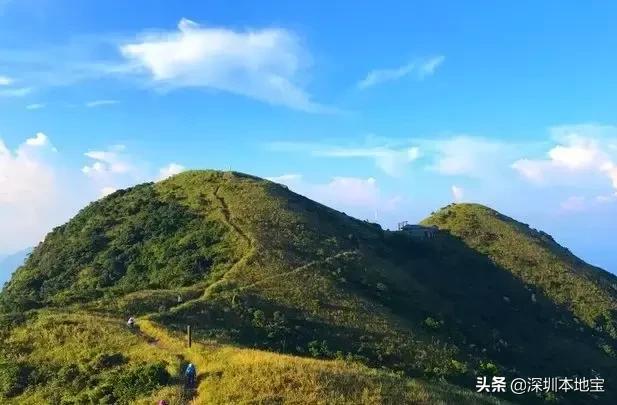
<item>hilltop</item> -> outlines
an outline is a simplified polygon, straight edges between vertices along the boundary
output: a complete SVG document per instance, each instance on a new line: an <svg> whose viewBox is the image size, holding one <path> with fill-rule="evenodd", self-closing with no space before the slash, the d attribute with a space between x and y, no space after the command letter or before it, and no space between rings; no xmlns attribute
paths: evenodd
<svg viewBox="0 0 617 405"><path fill-rule="evenodd" d="M496 374L510 376L602 375L608 382L616 377L616 277L581 261L545 235L481 205L457 205L441 209L422 223L439 227L438 237L426 241L350 217L266 180L235 172L189 171L161 182L118 191L84 208L74 219L50 232L6 286L0 298L3 346L0 350L0 394L19 402L58 399L71 403L86 398L116 402L138 400L173 391L180 365L192 355L202 371L197 400L202 403L242 402L242 397L212 397L213 393L238 392L233 387L254 387L246 393L265 401L299 401L303 396L344 403L408 402L491 403L498 399L473 393L476 376ZM568 402L595 400L608 403L616 398L613 391L601 395L525 397L525 402L559 399ZM188 324L193 327L197 344L189 353L181 347L181 334ZM135 336L122 328L122 322L130 315L138 316L143 331ZM113 390L147 374L143 392ZM74 384L62 373L90 373L94 377ZM268 375L254 368L268 363ZM87 337L72 339L75 328ZM89 329L91 324L101 325L100 334ZM499 400L521 400L503 395Z"/></svg>

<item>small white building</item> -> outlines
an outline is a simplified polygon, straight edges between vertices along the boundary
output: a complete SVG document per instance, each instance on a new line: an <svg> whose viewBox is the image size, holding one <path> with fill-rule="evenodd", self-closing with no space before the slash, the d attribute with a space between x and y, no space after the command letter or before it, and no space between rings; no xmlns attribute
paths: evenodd
<svg viewBox="0 0 617 405"><path fill-rule="evenodd" d="M433 239L436 235L438 231L438 228L434 226L427 226L412 224L407 224L407 222L403 222L399 224L398 229L412 237L419 239Z"/></svg>

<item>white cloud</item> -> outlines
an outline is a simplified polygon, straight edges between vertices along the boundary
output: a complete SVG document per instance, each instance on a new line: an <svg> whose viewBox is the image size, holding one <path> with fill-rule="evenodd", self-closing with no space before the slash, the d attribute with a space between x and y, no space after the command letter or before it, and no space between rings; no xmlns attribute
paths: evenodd
<svg viewBox="0 0 617 405"><path fill-rule="evenodd" d="M570 196L565 200L561 202L560 207L561 212L566 213L571 213L583 211L587 208L586 198L581 196Z"/></svg>
<svg viewBox="0 0 617 405"><path fill-rule="evenodd" d="M148 73L155 84L170 87L202 87L234 93L270 103L310 112L326 112L327 108L315 103L298 83L301 70L309 63L309 56L293 33L285 29L273 28L248 31L235 31L225 28L205 27L187 19L183 19L179 22L177 31L146 34L120 48L122 55L128 60L135 71Z"/></svg>
<svg viewBox="0 0 617 405"><path fill-rule="evenodd" d="M302 176L299 174L285 174L283 175L271 177L266 177L266 179L276 183L282 184L288 186L289 186L298 182L302 180Z"/></svg>
<svg viewBox="0 0 617 405"><path fill-rule="evenodd" d="M550 185L554 184L583 183L595 181L600 178L609 183L617 191L617 152L611 146L617 138L617 127L585 125L556 127L551 130L556 143L546 154L546 159L520 159L514 162L511 167L528 180L538 184Z"/></svg>
<svg viewBox="0 0 617 405"><path fill-rule="evenodd" d="M175 163L171 163L166 166L159 169L159 174L157 178L157 181L163 180L180 173L186 170L187 169L183 166L179 164Z"/></svg>
<svg viewBox="0 0 617 405"><path fill-rule="evenodd" d="M38 132L33 138L28 138L26 141L26 145L33 146L42 146L49 145L49 140L47 136L43 133L42 132Z"/></svg>
<svg viewBox="0 0 617 405"><path fill-rule="evenodd" d="M25 107L28 110L36 110L40 109L45 108L46 104L42 103L33 103L35 104L30 104Z"/></svg>
<svg viewBox="0 0 617 405"><path fill-rule="evenodd" d="M66 221L88 202L109 194L116 190L154 179L159 175L167 175L180 171L183 167L175 162L155 171L147 169L147 165L130 156L122 145L116 145L102 150L86 152L85 156L93 161L81 169L85 176L75 170L64 168L60 160L61 157L46 134L40 132L26 140L14 150L9 149L0 138L0 223L2 227L0 234L0 254L15 251L37 243L54 227Z"/></svg>
<svg viewBox="0 0 617 405"><path fill-rule="evenodd" d="M13 82L13 81L10 77L2 75L0 75L0 86L8 86L12 84Z"/></svg>
<svg viewBox="0 0 617 405"><path fill-rule="evenodd" d="M108 177L115 174L126 174L135 170L135 169L130 161L130 157L124 154L123 152L125 148L123 145L116 145L105 151L90 151L83 154L87 157L95 161L91 164L83 167L82 172L88 176L93 177Z"/></svg>
<svg viewBox="0 0 617 405"><path fill-rule="evenodd" d="M434 163L430 168L438 173L446 175L460 175L472 177L483 177L492 174L492 170L505 163L508 153L510 153L508 145L495 141L479 137L464 135L460 135L446 139L426 142L426 147L432 150L434 157Z"/></svg>
<svg viewBox="0 0 617 405"><path fill-rule="evenodd" d="M374 160L377 167L387 174L393 176L399 176L403 174L406 167L412 162L416 160L420 157L420 151L418 147L409 147L400 149L383 146L381 147L359 148L346 148L340 147L326 148L322 150L313 151L315 155L322 156L344 158L369 158Z"/></svg>
<svg viewBox="0 0 617 405"><path fill-rule="evenodd" d="M89 108L118 104L119 102L118 100L104 99L100 100L95 100L85 103L85 106Z"/></svg>
<svg viewBox="0 0 617 405"><path fill-rule="evenodd" d="M406 146L402 147L389 144L389 142L379 139L373 136L368 136L362 146L343 146L324 143L278 142L273 142L268 144L269 149L279 152L304 152L317 157L323 157L349 159L370 159L375 162L375 166L388 175L396 177L403 175L410 164L418 159L421 155L420 147L414 146Z"/></svg>
<svg viewBox="0 0 617 405"><path fill-rule="evenodd" d="M70 196L65 192L59 167L54 163L56 155L49 139L44 134L40 133L25 141L12 152L0 139L0 223L2 227L0 234L0 253L14 251L34 244L41 240L42 236L61 221L66 219L76 206L81 204L80 197Z"/></svg>
<svg viewBox="0 0 617 405"><path fill-rule="evenodd" d="M357 84L357 87L361 89L365 89L385 82L397 80L412 74L416 76L417 79L422 79L433 74L438 67L442 64L445 59L445 56L434 56L432 57L420 60L416 60L397 68L387 69L379 69L369 72L366 77Z"/></svg>
<svg viewBox="0 0 617 405"><path fill-rule="evenodd" d="M327 205L331 204L334 206L338 205L354 207L377 207L380 200L379 191L376 180L371 177L366 179L350 177L334 177L329 183L315 186L314 191L315 197L320 201L324 201Z"/></svg>
<svg viewBox="0 0 617 405"><path fill-rule="evenodd" d="M339 210L348 212L359 218L373 218L381 212L391 212L397 209L403 201L402 196L386 196L381 190L376 179L372 178L345 177L341 176L334 177L325 183L314 183L306 181L301 174L286 174L279 176L267 177L267 179L287 186L292 190L316 201Z"/></svg>
<svg viewBox="0 0 617 405"><path fill-rule="evenodd" d="M103 197L119 189L129 187L139 183L153 181L160 181L186 170L184 166L172 162L154 171L149 164L140 159L129 154L124 145L114 145L104 150L89 151L83 154L92 161L90 163L82 167L81 171L90 181L91 185L98 190L99 197Z"/></svg>
<svg viewBox="0 0 617 405"><path fill-rule="evenodd" d="M103 187L100 192L100 197L104 197L111 194L118 190L114 187L112 187L106 186L108 187Z"/></svg>
<svg viewBox="0 0 617 405"><path fill-rule="evenodd" d="M452 185L451 189L452 195L454 202L458 203L463 201L464 195L464 189L461 187L456 185Z"/></svg>
<svg viewBox="0 0 617 405"><path fill-rule="evenodd" d="M34 89L30 87L23 87L19 88L12 88L0 89L0 97L23 97L33 92Z"/></svg>
<svg viewBox="0 0 617 405"><path fill-rule="evenodd" d="M92 161L83 166L81 171L89 180L90 187L97 190L100 198L118 189L123 188L152 179L155 176L148 176L142 164L137 161L125 151L125 145L114 145L104 150L88 151L83 155Z"/></svg>

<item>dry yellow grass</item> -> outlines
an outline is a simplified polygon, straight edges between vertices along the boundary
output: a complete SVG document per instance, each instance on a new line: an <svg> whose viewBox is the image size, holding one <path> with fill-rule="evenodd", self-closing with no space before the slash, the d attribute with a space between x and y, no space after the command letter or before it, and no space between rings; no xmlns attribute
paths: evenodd
<svg viewBox="0 0 617 405"><path fill-rule="evenodd" d="M375 404L444 404L456 402L475 403L498 403L493 399L477 395L443 383L422 381L399 376L389 372L372 369L360 364L337 360L318 360L211 343L194 342L191 348L187 347L181 336L175 335L150 320L141 320L140 325L143 332L155 339L158 347L195 364L198 371L199 386L193 404ZM167 398L172 403L177 393L166 389L157 393L159 399L166 394L172 396Z"/></svg>

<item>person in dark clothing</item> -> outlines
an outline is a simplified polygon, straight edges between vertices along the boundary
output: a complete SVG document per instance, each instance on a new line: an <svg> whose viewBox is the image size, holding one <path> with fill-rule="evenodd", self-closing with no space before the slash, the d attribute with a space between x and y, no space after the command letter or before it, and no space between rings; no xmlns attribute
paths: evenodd
<svg viewBox="0 0 617 405"><path fill-rule="evenodd" d="M191 363L190 362L185 371L186 383L187 387L192 387L195 385L196 379L196 371L195 366Z"/></svg>

